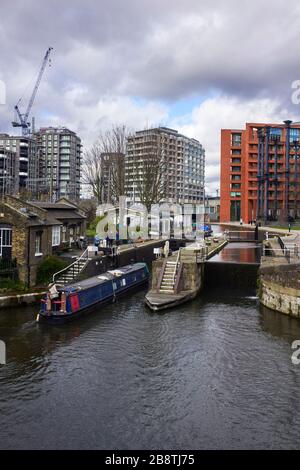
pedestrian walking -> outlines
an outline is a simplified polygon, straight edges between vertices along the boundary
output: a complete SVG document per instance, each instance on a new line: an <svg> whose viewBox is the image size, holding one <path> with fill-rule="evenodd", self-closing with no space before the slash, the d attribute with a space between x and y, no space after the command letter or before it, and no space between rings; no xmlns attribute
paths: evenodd
<svg viewBox="0 0 300 470"><path fill-rule="evenodd" d="M97 247L99 247L100 243L100 238L98 234L96 234L94 238L94 245Z"/></svg>
<svg viewBox="0 0 300 470"><path fill-rule="evenodd" d="M109 237L109 235L107 235L106 238L106 245L108 248L111 247L111 241Z"/></svg>

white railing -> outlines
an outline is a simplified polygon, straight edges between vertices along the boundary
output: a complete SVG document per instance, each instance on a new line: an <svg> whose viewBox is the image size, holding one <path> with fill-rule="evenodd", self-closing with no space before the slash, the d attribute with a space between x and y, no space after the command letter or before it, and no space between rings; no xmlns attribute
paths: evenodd
<svg viewBox="0 0 300 470"><path fill-rule="evenodd" d="M176 261L177 266L180 260L180 250L182 249L179 248L176 260Z"/></svg>
<svg viewBox="0 0 300 470"><path fill-rule="evenodd" d="M59 271L54 274L53 275L53 283L55 283L55 280L58 276L67 271L72 270L74 275L79 273L75 273L75 269L74 269L76 265L79 265L79 262L84 260L87 261L89 256L88 253L88 248L81 254L82 255L78 258L71 264Z"/></svg>
<svg viewBox="0 0 300 470"><path fill-rule="evenodd" d="M281 248L275 248L271 247L263 246L263 256L273 255L271 254L274 252L275 257L283 257L290 261L291 257L296 258L300 258L300 246L296 244L287 244L289 245L283 244L285 245Z"/></svg>

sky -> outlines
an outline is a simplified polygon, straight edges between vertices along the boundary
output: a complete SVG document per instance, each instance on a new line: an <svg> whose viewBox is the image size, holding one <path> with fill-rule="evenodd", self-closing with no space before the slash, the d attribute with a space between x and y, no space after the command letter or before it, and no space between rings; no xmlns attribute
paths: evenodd
<svg viewBox="0 0 300 470"><path fill-rule="evenodd" d="M285 119L300 121L300 105L292 102L292 83L300 78L300 2L296 0L251 0L109 0L12 0L0 0L0 131L14 133L10 124L14 117L14 106L21 96L20 109L24 110L29 98L46 49L52 47L51 66L46 68L32 112L36 120L36 126L65 126L77 132L86 149L95 141L99 132L108 129L114 124L126 124L132 131L159 125L169 126L200 141L206 149L206 186L208 194L215 195L219 186L220 128L243 128L246 122L281 122ZM6 88L6 100L1 99L1 86Z"/></svg>

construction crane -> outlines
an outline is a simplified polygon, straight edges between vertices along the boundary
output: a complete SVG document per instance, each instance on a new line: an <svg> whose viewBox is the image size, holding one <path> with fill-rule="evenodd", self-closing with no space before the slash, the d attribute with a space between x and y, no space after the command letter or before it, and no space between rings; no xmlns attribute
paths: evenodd
<svg viewBox="0 0 300 470"><path fill-rule="evenodd" d="M15 107L14 106L15 112L15 121L11 122L13 127L22 127L22 135L25 136L30 133L30 122L28 122L29 115L31 111L38 89L47 63L49 62L49 67L51 64L50 59L50 55L53 48L49 47L47 50L43 60L42 65L37 78L32 94L27 107L26 111L23 115L19 110L19 106L21 99L20 99ZM17 120L18 117L18 122Z"/></svg>

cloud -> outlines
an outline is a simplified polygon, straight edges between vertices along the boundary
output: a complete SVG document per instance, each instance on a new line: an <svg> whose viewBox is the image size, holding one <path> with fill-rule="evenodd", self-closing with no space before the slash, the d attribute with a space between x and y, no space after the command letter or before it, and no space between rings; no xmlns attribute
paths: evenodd
<svg viewBox="0 0 300 470"><path fill-rule="evenodd" d="M300 6L298 0L290 0L287 8L285 0L272 0L245 2L234 0L185 0L100 0L72 0L60 1L14 0L13 9L9 0L1 0L0 13L0 78L6 85L6 105L0 107L0 130L10 132L14 106L22 95L21 110L26 106L45 51L49 46L53 46L52 67L45 70L32 113L38 126L53 124L69 126L81 136L86 146L94 140L101 128L106 127L112 122L126 122L129 126L137 129L162 123L184 130L201 141L207 148L207 180L211 187L216 184L220 127L242 126L247 121L289 117L298 113L298 107L291 103L291 83L300 78L297 58L300 54ZM193 102L195 96L201 98L202 103L183 116L171 115L176 103Z"/></svg>
<svg viewBox="0 0 300 470"><path fill-rule="evenodd" d="M127 127L132 130L159 125L168 120L168 112L166 106L155 102L148 101L145 103L140 103L132 98L120 96L113 96L107 95L101 98L95 103L91 104L86 98L87 89L79 87L74 87L65 93L65 125L71 128L80 129L80 134L83 138L86 145L91 145L97 136L100 130L106 130L113 124L121 124L126 123ZM47 116L47 122L51 125L59 125L61 122L60 116Z"/></svg>
<svg viewBox="0 0 300 470"><path fill-rule="evenodd" d="M203 145L206 151L206 182L208 191L213 192L219 188L220 150L220 130L223 128L244 129L246 122L259 123L282 123L284 119L291 118L297 121L297 114L291 115L287 108L281 106L281 101L264 98L242 100L237 98L224 95L217 95L202 102L199 106L195 107L191 113L176 119L172 121L172 126L179 129L183 133L190 137L197 138Z"/></svg>

